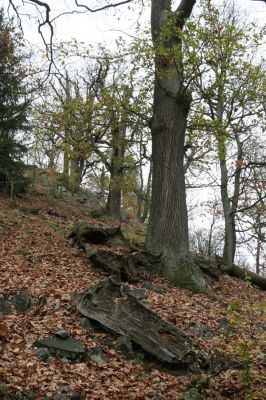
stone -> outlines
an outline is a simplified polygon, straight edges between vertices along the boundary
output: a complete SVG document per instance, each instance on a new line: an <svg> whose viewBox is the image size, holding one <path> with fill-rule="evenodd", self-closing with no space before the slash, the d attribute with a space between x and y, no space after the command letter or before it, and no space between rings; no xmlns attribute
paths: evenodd
<svg viewBox="0 0 266 400"><path fill-rule="evenodd" d="M151 282L147 281L142 281L141 283L144 288L152 291L158 293L164 293L166 292L166 288L165 288L161 286L155 285Z"/></svg>
<svg viewBox="0 0 266 400"><path fill-rule="evenodd" d="M196 400L200 399L201 395L198 389L199 388L193 387L189 389L181 396L181 400Z"/></svg>
<svg viewBox="0 0 266 400"><path fill-rule="evenodd" d="M86 244L85 247L85 251L88 258L90 259L92 256L97 255L98 250L97 249L96 247L91 247L91 245L90 244Z"/></svg>
<svg viewBox="0 0 266 400"><path fill-rule="evenodd" d="M29 289L23 289L20 291L12 297L12 303L13 303L15 307L17 312L22 313L26 312L27 311L31 308L32 302L32 298L30 292L27 290Z"/></svg>
<svg viewBox="0 0 266 400"><path fill-rule="evenodd" d="M55 299L55 303L54 308L55 311L59 310L61 307L61 300L59 299Z"/></svg>
<svg viewBox="0 0 266 400"><path fill-rule="evenodd" d="M206 325L199 323L192 323L189 328L192 334L203 338L204 339L208 340L212 339L214 335L213 334Z"/></svg>
<svg viewBox="0 0 266 400"><path fill-rule="evenodd" d="M34 215L38 215L40 213L41 209L41 207L40 207L32 206L34 207L30 207L28 210L29 213Z"/></svg>
<svg viewBox="0 0 266 400"><path fill-rule="evenodd" d="M133 358L134 356L134 354L132 346L132 341L130 336L128 335L121 335L117 340L116 346L117 350L121 351L127 358Z"/></svg>
<svg viewBox="0 0 266 400"><path fill-rule="evenodd" d="M100 348L94 347L87 350L88 358L90 360L94 362L99 365L105 364L108 360L107 357Z"/></svg>
<svg viewBox="0 0 266 400"><path fill-rule="evenodd" d="M46 348L38 348L34 351L36 355L36 356L43 361L47 361L49 359L50 355L50 353L48 349Z"/></svg>
<svg viewBox="0 0 266 400"><path fill-rule="evenodd" d="M227 317L224 317L220 318L217 322L221 325L219 326L226 327L229 325L229 321Z"/></svg>
<svg viewBox="0 0 266 400"><path fill-rule="evenodd" d="M57 337L63 339L63 340L68 338L70 335L68 334L70 333L65 330L60 330L56 332L55 335Z"/></svg>
<svg viewBox="0 0 266 400"><path fill-rule="evenodd" d="M35 342L35 345L40 348L47 348L51 354L57 356L61 358L66 358L70 361L84 361L87 357L86 348L84 344L80 341L69 337L64 339L57 337L50 337L52 338L40 339Z"/></svg>
<svg viewBox="0 0 266 400"><path fill-rule="evenodd" d="M94 321L88 318L84 317L85 318L80 318L80 322L82 327L88 332L90 332L95 331L100 329L100 324L96 321Z"/></svg>
<svg viewBox="0 0 266 400"><path fill-rule="evenodd" d="M11 312L10 304L9 303L6 299L2 298L0 298L0 314L1 314L5 316L9 315Z"/></svg>

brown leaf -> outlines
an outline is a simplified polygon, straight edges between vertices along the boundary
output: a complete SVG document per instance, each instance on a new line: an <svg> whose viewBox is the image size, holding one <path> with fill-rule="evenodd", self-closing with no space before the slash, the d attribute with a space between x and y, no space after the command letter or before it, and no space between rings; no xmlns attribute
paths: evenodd
<svg viewBox="0 0 266 400"><path fill-rule="evenodd" d="M8 334L8 328L6 324L2 323L0 323L0 337L1 339L5 339Z"/></svg>

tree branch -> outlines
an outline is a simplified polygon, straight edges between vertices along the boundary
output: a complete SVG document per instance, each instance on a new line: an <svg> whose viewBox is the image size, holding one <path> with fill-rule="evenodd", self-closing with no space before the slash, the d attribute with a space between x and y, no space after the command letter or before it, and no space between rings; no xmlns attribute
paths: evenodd
<svg viewBox="0 0 266 400"><path fill-rule="evenodd" d="M134 0L127 0L121 1L117 3L114 3L107 5L101 7L95 8L94 9L89 7L88 6L83 4L79 4L77 0L75 0L75 3L77 7L82 7L86 9L88 11L92 13L105 10L106 9L112 8L129 3L133 1Z"/></svg>
<svg viewBox="0 0 266 400"><path fill-rule="evenodd" d="M189 18L192 12L193 8L196 3L196 0L181 0L181 2L177 9L176 8L175 14L177 14L179 22L179 26L182 28L184 24L186 19Z"/></svg>

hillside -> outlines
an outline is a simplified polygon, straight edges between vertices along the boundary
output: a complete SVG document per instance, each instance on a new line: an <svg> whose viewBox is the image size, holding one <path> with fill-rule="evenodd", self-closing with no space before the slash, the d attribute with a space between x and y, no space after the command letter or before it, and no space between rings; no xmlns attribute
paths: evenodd
<svg viewBox="0 0 266 400"><path fill-rule="evenodd" d="M180 328L191 337L200 350L206 354L206 363L210 364L209 358L217 361L205 372L203 366L197 371L178 372L156 367L152 362L130 359L116 348L117 338L109 333L98 329L87 331L82 327L72 296L105 279L107 275L90 266L84 252L70 244L67 237L73 223L81 219L97 225L98 221L91 218L87 206L71 198L52 199L42 195L30 195L22 199L0 198L0 266L1 270L0 289L0 399L58 399L107 399L155 400L202 399L216 400L223 399L266 399L265 348L265 338L266 324L263 313L265 306L265 292L237 279L224 276L215 285L210 296L195 294L178 287L170 287L160 278L146 274L146 280L150 279L155 287L165 290L147 290L146 304L163 317ZM88 361L72 363L57 356L42 362L34 344L36 340L51 336L61 330L67 330L72 338L82 341L87 348L97 347L106 362ZM30 293L32 307L24 312L17 311L9 299L23 289ZM112 221L104 221L112 226Z"/></svg>

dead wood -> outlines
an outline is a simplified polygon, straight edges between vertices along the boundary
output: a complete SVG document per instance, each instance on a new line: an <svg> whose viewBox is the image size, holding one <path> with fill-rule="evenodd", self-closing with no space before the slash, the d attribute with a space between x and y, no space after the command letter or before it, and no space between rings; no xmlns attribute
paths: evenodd
<svg viewBox="0 0 266 400"><path fill-rule="evenodd" d="M226 274L235 277L244 281L250 281L252 284L257 286L264 290L266 289L266 278L263 277L249 270L244 269L234 264L230 266L224 262L223 258L218 256L214 257L207 256L201 255L197 255L193 258L195 263L199 266L203 273L208 276L215 280L219 280L219 277Z"/></svg>
<svg viewBox="0 0 266 400"><path fill-rule="evenodd" d="M98 226L91 225L83 221L79 221L75 223L68 237L72 240L73 244L77 244L79 246L83 248L86 243L103 245L107 244L111 244L111 240L115 238L119 238L121 246L125 241L121 232L121 226L112 227L108 227Z"/></svg>
<svg viewBox="0 0 266 400"><path fill-rule="evenodd" d="M130 336L133 343L141 347L141 349L159 361L167 364L173 367L180 368L184 367L188 368L194 366L196 361L196 352L192 340L175 326L159 316L136 297L127 285L110 278L88 289L80 295L76 295L76 305L79 312L86 317L96 321L109 330L119 335Z"/></svg>
<svg viewBox="0 0 266 400"><path fill-rule="evenodd" d="M246 270L241 268L236 265L233 264L230 268L228 272L229 275L240 279L246 281L250 281L252 284L257 286L264 290L266 290L266 278L263 277L249 270Z"/></svg>
<svg viewBox="0 0 266 400"><path fill-rule="evenodd" d="M112 227L97 226L91 225L83 221L79 221L73 227L69 236L73 244L77 244L81 248L85 250L91 262L95 267L100 268L111 275L116 277L119 281L134 282L138 280L137 276L139 267L159 275L161 271L160 257L155 257L146 252L141 249L133 247L124 237L120 226ZM249 279L252 284L256 285L265 291L266 287L266 278L252 272L243 269L235 265L230 266L225 263L222 257L213 257L202 255L194 255L193 260L198 266L208 279L211 288L213 281L217 281L221 275L227 274L243 280ZM95 245L105 245L105 249L93 247ZM118 247L120 251L113 251L117 249Z"/></svg>

